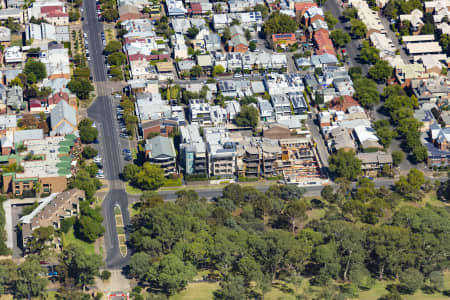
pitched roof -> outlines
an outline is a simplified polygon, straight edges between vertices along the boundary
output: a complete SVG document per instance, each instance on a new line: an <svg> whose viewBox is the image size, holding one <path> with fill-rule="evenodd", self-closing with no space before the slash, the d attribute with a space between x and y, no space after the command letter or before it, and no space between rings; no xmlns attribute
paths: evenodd
<svg viewBox="0 0 450 300"><path fill-rule="evenodd" d="M77 123L76 113L75 109L70 106L66 101L62 100L54 107L50 114L50 119L52 128L56 126L61 120L65 120L69 122L72 126L76 127Z"/></svg>
<svg viewBox="0 0 450 300"><path fill-rule="evenodd" d="M145 149L146 151L150 151L149 156L150 158L155 157L157 157L163 155L173 157L177 156L174 147L173 142L171 138L160 136L158 136L151 139L147 140L146 139Z"/></svg>

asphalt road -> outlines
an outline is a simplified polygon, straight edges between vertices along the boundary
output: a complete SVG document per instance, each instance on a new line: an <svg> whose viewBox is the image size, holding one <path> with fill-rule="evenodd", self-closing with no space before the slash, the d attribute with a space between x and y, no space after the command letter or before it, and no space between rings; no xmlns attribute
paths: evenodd
<svg viewBox="0 0 450 300"><path fill-rule="evenodd" d="M96 13L95 0L90 0L83 3L84 13L83 30L88 33L90 57L91 55L90 67L96 86L97 97L95 101L88 109L88 116L94 120L98 125L100 146L104 169L105 174L105 178L109 180L109 185L110 189L102 204L102 213L104 218L106 258L106 267L110 269L120 269L127 265L130 257L130 248L126 257L123 257L120 252L116 229L114 209L115 205L119 205L122 211L124 224L127 227L130 223L130 218L128 210L128 199L120 175L123 165L120 151L120 147L117 126L113 107L114 103L111 97L111 90L108 86L103 53L103 48L100 34L103 30L103 25L98 21Z"/></svg>
<svg viewBox="0 0 450 300"><path fill-rule="evenodd" d="M209 200L218 197L222 196L222 187L218 186L219 187L213 187L205 189L195 189L195 186L191 188L198 193L199 197L204 197ZM319 196L321 191L324 186L310 186L304 187L306 191L304 196ZM380 178L382 179L375 178L374 181L376 187L385 186L389 188L393 187L395 180L387 178L389 179ZM165 201L175 201L177 197L176 196L176 191L160 191L159 194L163 197ZM270 185L255 185L254 188L260 191L264 192L268 189ZM356 183L352 183L352 187L356 187ZM186 186L186 190L190 188L189 186ZM332 184L333 186L337 186L333 183Z"/></svg>

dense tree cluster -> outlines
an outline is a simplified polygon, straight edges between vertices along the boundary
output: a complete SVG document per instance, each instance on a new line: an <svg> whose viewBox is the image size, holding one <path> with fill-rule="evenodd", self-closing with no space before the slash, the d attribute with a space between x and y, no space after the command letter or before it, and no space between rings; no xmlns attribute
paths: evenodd
<svg viewBox="0 0 450 300"><path fill-rule="evenodd" d="M411 152L415 160L418 162L424 161L427 157L427 150L425 146L423 146L420 140L420 129L423 124L414 117L414 109L418 107L418 100L414 95L410 97L406 95L405 91L403 90L401 86L392 85L386 87L382 96L385 97L384 108L391 118L391 122L396 126L397 135L404 140L403 146L407 152Z"/></svg>
<svg viewBox="0 0 450 300"><path fill-rule="evenodd" d="M264 24L263 30L266 35L266 37L271 38L272 34L283 33L291 33L295 32L298 28L297 22L287 15L277 12L272 13Z"/></svg>
<svg viewBox="0 0 450 300"><path fill-rule="evenodd" d="M165 179L164 175L164 171L157 165L146 162L142 166L138 166L134 164L129 164L124 167L123 172L123 176L126 181L129 181L130 184L143 190L156 190L164 184Z"/></svg>
<svg viewBox="0 0 450 300"><path fill-rule="evenodd" d="M34 83L43 79L47 77L47 73L45 65L41 62L37 60L33 59L29 59L26 63L23 71L25 75L27 75L28 80L30 83Z"/></svg>
<svg viewBox="0 0 450 300"><path fill-rule="evenodd" d="M356 180L362 173L361 165L361 161L358 159L353 151L345 151L344 149L340 149L339 151L333 154L329 158L329 170L337 176L335 177L340 177L344 178L348 180Z"/></svg>
<svg viewBox="0 0 450 300"><path fill-rule="evenodd" d="M238 126L245 127L250 127L255 128L258 126L259 120L259 113L257 109L253 106L244 105L241 107L241 111L238 114L235 119L235 121Z"/></svg>
<svg viewBox="0 0 450 300"><path fill-rule="evenodd" d="M93 127L93 121L90 119L86 118L82 120L81 120L79 124L78 125L79 132L81 141L84 143L91 143L95 141L97 139L98 135L98 131L96 127Z"/></svg>
<svg viewBox="0 0 450 300"><path fill-rule="evenodd" d="M272 186L265 192L232 184L223 189L223 195L212 203L200 198L195 191L179 191L175 203L164 202L155 193L143 198L137 215L133 218L133 231L130 242L135 251L130 262L130 275L149 286L152 293L163 293L171 295L181 290L199 269L208 269L220 282L220 289L215 292L215 299L245 299L247 295L262 296L270 290L273 279L299 283L303 277L309 277L311 283L325 288L342 297L356 297L359 290L371 289L376 280L399 278L398 290L402 293L411 293L425 284L432 286L441 286L437 289L442 292L442 271L447 267L450 238L447 228L450 224L449 213L445 208L427 207L397 206L405 198L401 190L392 192L385 188L376 189L374 183L365 177L358 181L356 190L352 191L349 181L340 180L337 189L329 186L322 191L323 202L319 200L307 201L302 198L303 190L293 186ZM413 170L406 178L407 184L417 192L423 183L421 173ZM313 207L328 207L324 217L319 220L308 222L308 213ZM330 288L330 284L337 281L342 282L337 289Z"/></svg>

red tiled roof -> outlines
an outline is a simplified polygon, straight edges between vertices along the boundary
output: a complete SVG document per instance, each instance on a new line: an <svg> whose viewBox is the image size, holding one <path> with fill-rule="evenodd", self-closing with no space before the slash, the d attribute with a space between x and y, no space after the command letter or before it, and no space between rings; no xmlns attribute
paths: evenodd
<svg viewBox="0 0 450 300"><path fill-rule="evenodd" d="M54 11L56 12L51 12L47 14L47 17L51 18L54 17L68 17L68 13L65 13L61 11Z"/></svg>
<svg viewBox="0 0 450 300"><path fill-rule="evenodd" d="M318 54L328 53L331 54L335 54L335 52L333 44L331 40L327 31L318 31L314 33L314 37L313 38L316 45L316 47L319 49L315 52Z"/></svg>
<svg viewBox="0 0 450 300"><path fill-rule="evenodd" d="M53 104L57 104L62 100L66 100L64 101L69 102L69 96L67 93L63 92L58 92L48 97L48 103L49 105Z"/></svg>
<svg viewBox="0 0 450 300"><path fill-rule="evenodd" d="M197 14L202 14L203 10L202 12L202 7L200 3L191 3L191 9L192 13Z"/></svg>
<svg viewBox="0 0 450 300"><path fill-rule="evenodd" d="M284 33L280 34L273 34L272 37L272 41L275 42L283 40L288 41L296 41L296 38L294 33Z"/></svg>
<svg viewBox="0 0 450 300"><path fill-rule="evenodd" d="M358 106L360 105L359 102L352 97L350 96L342 96L344 102L340 103L341 99L341 97L339 96L334 98L333 99L329 108L338 111L343 111L343 112L347 111L348 108L354 106Z"/></svg>
<svg viewBox="0 0 450 300"><path fill-rule="evenodd" d="M314 2L304 2L302 3L295 3L294 9L295 9L296 14L303 15L309 8L313 7L317 7L317 4Z"/></svg>
<svg viewBox="0 0 450 300"><path fill-rule="evenodd" d="M41 107L41 100L37 99L31 99L30 102L30 108L37 107Z"/></svg>
<svg viewBox="0 0 450 300"><path fill-rule="evenodd" d="M55 5L56 6L45 6L40 8L40 10L41 14L45 14L52 13L58 11L63 11L63 8L64 7Z"/></svg>

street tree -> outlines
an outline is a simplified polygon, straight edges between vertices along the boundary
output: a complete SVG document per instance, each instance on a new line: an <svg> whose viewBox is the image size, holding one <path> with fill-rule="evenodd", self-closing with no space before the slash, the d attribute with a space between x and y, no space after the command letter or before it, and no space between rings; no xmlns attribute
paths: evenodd
<svg viewBox="0 0 450 300"><path fill-rule="evenodd" d="M372 46L371 47L367 41L363 41L362 44L363 46L360 51L360 59L365 63L375 64L376 62L380 60L379 55L379 50L376 48Z"/></svg>
<svg viewBox="0 0 450 300"><path fill-rule="evenodd" d="M89 80L90 79L84 78L80 78L76 79L73 79L68 83L67 88L72 92L76 94L79 99L84 100L88 99L89 97L90 92L94 91L94 87Z"/></svg>
<svg viewBox="0 0 450 300"><path fill-rule="evenodd" d="M392 154L393 165L395 166L399 166L403 160L404 158L404 152L400 150L395 150L394 152L393 150L391 156Z"/></svg>
<svg viewBox="0 0 450 300"><path fill-rule="evenodd" d="M356 37L361 38L365 37L365 36L367 32L367 28L363 21L357 19L353 19L349 22L351 22L351 31Z"/></svg>
<svg viewBox="0 0 450 300"><path fill-rule="evenodd" d="M350 35L345 31L341 29L336 29L331 32L330 37L332 40L336 48L337 47L342 47L349 43L351 40Z"/></svg>
<svg viewBox="0 0 450 300"><path fill-rule="evenodd" d="M84 158L89 159L93 158L94 157L98 154L98 151L94 148L90 146L87 146L83 148L83 150L82 154Z"/></svg>
<svg viewBox="0 0 450 300"><path fill-rule="evenodd" d="M121 41L116 40L112 40L111 42L110 40L104 49L105 54L109 54L114 53L122 50L122 46L120 42Z"/></svg>
<svg viewBox="0 0 450 300"><path fill-rule="evenodd" d="M377 87L376 83L372 80L365 77L359 77L354 82L355 93L354 97L359 101L361 105L367 108L373 107L374 105L378 104L380 100L380 96Z"/></svg>
<svg viewBox="0 0 450 300"><path fill-rule="evenodd" d="M335 17L334 16L331 11L326 11L324 14L325 20L327 23L329 29L332 30L337 23L339 23L339 20Z"/></svg>
<svg viewBox="0 0 450 300"><path fill-rule="evenodd" d="M377 81L384 81L388 79L392 76L393 69L386 60L379 60L374 66L369 69L368 73L370 77Z"/></svg>

